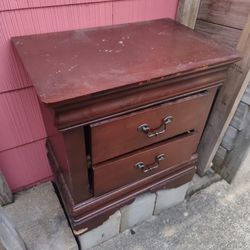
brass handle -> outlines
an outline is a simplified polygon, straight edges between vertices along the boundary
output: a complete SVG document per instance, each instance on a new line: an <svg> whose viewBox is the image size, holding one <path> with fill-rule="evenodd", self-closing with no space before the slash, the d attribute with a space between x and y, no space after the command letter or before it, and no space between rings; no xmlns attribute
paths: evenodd
<svg viewBox="0 0 250 250"><path fill-rule="evenodd" d="M144 162L139 162L135 164L135 167L141 170L145 173L146 173L155 169L159 167L160 161L164 160L165 159L165 155L164 154L160 154L155 157L155 162L149 165L148 166L143 163Z"/></svg>
<svg viewBox="0 0 250 250"><path fill-rule="evenodd" d="M158 129L150 129L149 125L145 123L140 125L137 129L138 131L143 133L147 135L148 138L154 137L164 133L166 130L167 125L171 123L173 121L173 117L171 116L166 116L162 121L162 123Z"/></svg>

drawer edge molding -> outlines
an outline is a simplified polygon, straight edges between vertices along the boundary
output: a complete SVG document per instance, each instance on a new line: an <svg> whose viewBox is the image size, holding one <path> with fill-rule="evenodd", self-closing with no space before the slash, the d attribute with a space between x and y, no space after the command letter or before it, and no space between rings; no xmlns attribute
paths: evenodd
<svg viewBox="0 0 250 250"><path fill-rule="evenodd" d="M190 95L147 108L136 112L131 112L130 114L104 120L90 125L92 150L91 151L91 160L94 165L133 151L176 136L180 135L189 131L196 130L201 136L208 113L212 104L216 90L214 88L209 90ZM137 127L147 124L151 127L156 128L160 126L165 117L169 117L170 115L173 119L164 128L164 132L157 136L152 137L148 137L146 133L139 132ZM110 141L108 145L105 142ZM157 131L159 132L161 128Z"/></svg>
<svg viewBox="0 0 250 250"><path fill-rule="evenodd" d="M137 88L117 92L87 100L56 107L52 107L55 111L55 123L59 129L63 130L70 129L73 127L80 126L88 124L94 120L98 120L106 116L115 116L123 112L127 113L137 109L139 107L144 107L158 102L165 101L187 94L197 93L198 92L210 88L220 86L226 78L228 68L224 66L223 68L210 69L203 72L196 73L192 76L178 77L169 80L156 82L155 84L138 86Z"/></svg>

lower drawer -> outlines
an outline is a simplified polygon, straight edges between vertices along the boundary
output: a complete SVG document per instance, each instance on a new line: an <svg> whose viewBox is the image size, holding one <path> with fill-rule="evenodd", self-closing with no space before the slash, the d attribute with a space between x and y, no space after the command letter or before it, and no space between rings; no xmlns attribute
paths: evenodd
<svg viewBox="0 0 250 250"><path fill-rule="evenodd" d="M196 151L199 138L199 134L196 132L191 132L193 133L183 135L147 148L117 159L93 166L94 178L94 194L97 196L105 193L122 186L135 182L153 175L163 170L169 169L171 171L178 167L178 165L189 160Z"/></svg>

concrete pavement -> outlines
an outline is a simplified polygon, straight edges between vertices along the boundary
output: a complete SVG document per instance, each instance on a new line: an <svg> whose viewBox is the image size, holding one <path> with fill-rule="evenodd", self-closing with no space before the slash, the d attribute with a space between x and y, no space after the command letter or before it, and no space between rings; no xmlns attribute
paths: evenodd
<svg viewBox="0 0 250 250"><path fill-rule="evenodd" d="M163 213L136 227L132 230L126 231L115 238L108 241L97 247L92 250L162 250L166 249L175 250L245 250L250 249L250 154L249 154L232 185L228 185L225 181L220 181L201 191L195 194L188 200L181 204L169 209Z"/></svg>

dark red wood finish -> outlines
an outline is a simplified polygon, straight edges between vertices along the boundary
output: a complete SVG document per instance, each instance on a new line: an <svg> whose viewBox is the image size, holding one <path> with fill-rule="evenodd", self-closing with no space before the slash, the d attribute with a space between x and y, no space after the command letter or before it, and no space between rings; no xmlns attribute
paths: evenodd
<svg viewBox="0 0 250 250"><path fill-rule="evenodd" d="M80 30L13 38L12 42L28 74L33 82L39 97L48 137L47 146L49 160L55 176L56 184L75 233L79 234L100 224L119 208L133 201L137 195L147 191L155 191L161 188L174 188L192 180L197 159L195 152L217 89L225 81L228 66L239 59L237 52L221 45L171 20L164 19L153 21L84 30ZM166 132L156 137L146 139L145 134L137 133L137 127L142 123L147 123L153 128L158 129L164 115L173 115L173 122L166 127ZM158 168L144 174L134 167L136 161L142 161L149 167L155 166L153 162L156 155L164 152L166 159L160 162Z"/></svg>
<svg viewBox="0 0 250 250"><path fill-rule="evenodd" d="M162 142L145 149L137 151L117 159L93 166L94 170L94 194L98 196L117 188L139 180L156 173L165 169L172 170L182 163L189 161L194 152L195 154L199 139L199 135L196 131L192 133L183 135L174 139ZM140 169L135 165L140 162L145 163L145 168ZM158 162L156 161L156 157L163 154L165 158Z"/></svg>
<svg viewBox="0 0 250 250"><path fill-rule="evenodd" d="M25 68L34 84L42 102L54 105L68 100L72 101L77 98L84 100L112 91L133 85L151 85L151 80L169 76L177 76L181 73L193 71L201 71L209 67L235 60L238 56L234 49L222 47L219 43L169 19L151 21L98 28L62 32L13 38L13 42L24 63Z"/></svg>
<svg viewBox="0 0 250 250"><path fill-rule="evenodd" d="M91 125L92 153L92 163L94 164L123 154L172 137L183 133L193 129L201 134L208 115L214 96L216 92L216 88L209 90L186 97L180 98L137 112L115 118L92 124ZM152 131L162 130L163 119L166 117L171 117L172 121L168 124L166 126L165 132L156 136L148 137L146 133L144 133L138 129L141 124L148 124Z"/></svg>

